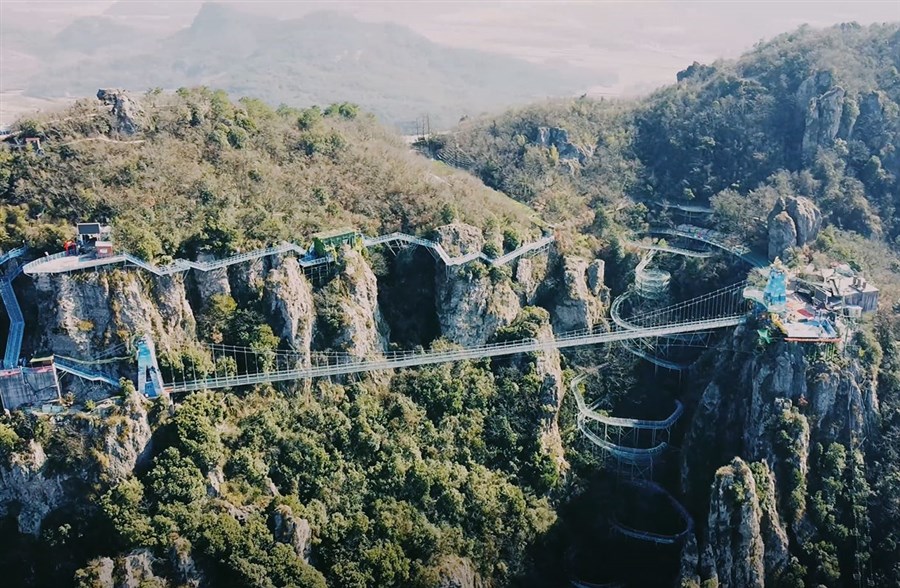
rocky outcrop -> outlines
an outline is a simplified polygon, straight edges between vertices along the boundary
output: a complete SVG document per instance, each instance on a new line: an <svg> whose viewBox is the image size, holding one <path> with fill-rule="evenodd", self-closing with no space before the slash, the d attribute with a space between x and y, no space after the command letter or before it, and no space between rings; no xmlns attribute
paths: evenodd
<svg viewBox="0 0 900 588"><path fill-rule="evenodd" d="M874 431L878 416L878 401L874 374L854 359L844 364L819 360L811 363L802 345L784 342L774 343L761 350L754 331L740 326L727 344L717 350L716 360L706 373L714 375L702 394L685 437L682 467L682 484L686 494L703 503L706 488L711 487L708 542L697 565L686 552L682 577L689 578L691 570L698 570L703 580L718 575L719 585L753 585L759 578L760 561L767 586L783 573L796 575L799 565L793 556L802 552L801 544L813 541L824 532L807 513L807 489L821 483L817 469L811 463L812 447L838 443L846 447L859 447ZM754 477L753 496L747 490L744 502L727 502L729 488L750 489L742 466L734 462L711 475L720 466L736 456L749 464ZM717 536L713 524L718 525L721 532Z"/></svg>
<svg viewBox="0 0 900 588"><path fill-rule="evenodd" d="M152 435L144 399L137 391L133 391L124 401L121 410L120 418L106 419L102 440L104 467L103 475L113 484L130 476L136 466L145 463L152 451L151 441Z"/></svg>
<svg viewBox="0 0 900 588"><path fill-rule="evenodd" d="M552 316L554 332L559 333L592 328L603 321L604 308L603 295L606 288L602 285L603 265L576 257L563 257L562 262L562 280Z"/></svg>
<svg viewBox="0 0 900 588"><path fill-rule="evenodd" d="M582 162L592 155L593 151L589 148L577 146L570 141L568 131L558 127L547 127L541 126L536 129L534 138L534 142L544 147L556 147L560 160L576 160Z"/></svg>
<svg viewBox="0 0 900 588"><path fill-rule="evenodd" d="M291 546L298 557L309 563L312 537L312 532L309 522L305 519L296 516L288 505L278 505L269 518L269 525L276 540Z"/></svg>
<svg viewBox="0 0 900 588"><path fill-rule="evenodd" d="M268 309L268 315L277 335L293 349L304 355L308 360L312 341L315 316L312 288L295 258L290 257L284 259L269 271L265 278L264 300Z"/></svg>
<svg viewBox="0 0 900 588"><path fill-rule="evenodd" d="M149 550L136 550L125 556L114 560L108 557L104 557L93 560L84 568L78 571L76 578L81 586L90 586L94 588L163 588L169 585L168 581L154 574L153 566L159 563Z"/></svg>
<svg viewBox="0 0 900 588"><path fill-rule="evenodd" d="M363 357L379 354L386 350L389 339L389 328L380 311L377 298L377 280L369 265L358 251L345 247L341 254L344 266L340 274L328 284L323 295L330 300L326 318L320 315L319 319L328 322L331 326L324 325L316 328L329 328L331 337L326 343L335 348L343 350L357 357Z"/></svg>
<svg viewBox="0 0 900 588"><path fill-rule="evenodd" d="M802 246L812 241L817 237L822 221L822 216L821 212L818 208L810 199L803 197L795 197L786 199L786 210L794 222L797 230L797 245Z"/></svg>
<svg viewBox="0 0 900 588"><path fill-rule="evenodd" d="M809 162L813 160L819 146L830 146L837 137L843 116L845 92L843 88L833 85L831 72L821 71L803 81L798 89L797 96L798 106L804 114L804 131L801 146L802 157L805 162Z"/></svg>
<svg viewBox="0 0 900 588"><path fill-rule="evenodd" d="M0 516L4 516L18 509L17 522L20 533L38 537L43 519L48 513L62 505L67 499L65 484L67 477L46 474L43 468L47 459L43 449L40 444L30 441L25 452L12 454L9 465L0 466Z"/></svg>
<svg viewBox="0 0 900 588"><path fill-rule="evenodd" d="M498 328L510 324L522 308L519 296L513 288L511 280L498 272L493 273L483 264L477 261L457 266L439 268L435 278L436 306L442 336L460 345L475 345L485 343ZM479 228L459 223L437 228L436 239L451 256L463 255L480 252L484 242Z"/></svg>
<svg viewBox="0 0 900 588"><path fill-rule="evenodd" d="M784 258L786 251L791 247L795 246L797 241L797 230L794 221L786 211L782 211L775 215L770 217L768 224L768 256L771 261L777 258Z"/></svg>
<svg viewBox="0 0 900 588"><path fill-rule="evenodd" d="M228 273L231 295L240 304L256 303L263 295L267 266L272 258L259 258L237 265L229 266Z"/></svg>
<svg viewBox="0 0 900 588"><path fill-rule="evenodd" d="M153 336L158 351L165 351L195 338L196 323L187 300L182 277L172 277L146 282L135 272L113 271L95 274L40 276L36 283L39 296L40 338L39 345L58 354L84 358L100 356L113 346L127 343L137 334L148 333Z"/></svg>
<svg viewBox="0 0 900 588"><path fill-rule="evenodd" d="M212 296L219 295L231 295L231 288L227 268L220 268L209 271L192 271L191 276L196 286L199 297L204 305L209 301ZM210 262L216 259L214 255L204 252L197 255L197 261L204 262Z"/></svg>
<svg viewBox="0 0 900 588"><path fill-rule="evenodd" d="M763 587L765 578L764 554L765 550L760 531L760 521L762 517L756 486L751 470L743 460L735 458L730 464L719 469L713 483L708 520L707 534L718 583L722 588L740 588Z"/></svg>
<svg viewBox="0 0 900 588"><path fill-rule="evenodd" d="M789 539L784 525L777 510L777 498L774 474L765 460L752 465L756 487L756 493L761 513L760 526L761 537L765 548L764 561L767 585L771 585L773 579L779 575L787 566L790 560L790 554L788 548Z"/></svg>
<svg viewBox="0 0 900 588"><path fill-rule="evenodd" d="M590 291L594 296L600 296L605 290L605 261L600 259L596 259L589 264L586 275L587 279L587 284Z"/></svg>
<svg viewBox="0 0 900 588"><path fill-rule="evenodd" d="M817 237L822 221L822 214L816 205L806 197L779 198L768 217L768 256L772 261L777 257L784 257L786 250L791 247L804 245L812 241Z"/></svg>
<svg viewBox="0 0 900 588"><path fill-rule="evenodd" d="M141 107L124 91L116 89L100 89L97 93L97 98L104 104L111 106L111 113L115 118L117 131L127 135L133 135L141 130L141 121L143 114Z"/></svg>
<svg viewBox="0 0 900 588"><path fill-rule="evenodd" d="M435 588L485 588L485 584L482 580L471 560L453 555L442 557L436 566L437 583Z"/></svg>
<svg viewBox="0 0 900 588"><path fill-rule="evenodd" d="M439 227L435 230L434 241L440 244L450 257L462 256L481 252L484 246L485 241L481 230L477 227L458 222Z"/></svg>
<svg viewBox="0 0 900 588"><path fill-rule="evenodd" d="M515 287L518 289L523 305L533 305L536 300L539 289L544 282L550 269L550 263L548 255L531 257L523 257L516 260L514 273Z"/></svg>
<svg viewBox="0 0 900 588"><path fill-rule="evenodd" d="M563 445L559 430L558 417L565 391L561 366L559 350L536 353L535 371L541 382L541 393L540 397L542 406L540 439L542 448L555 462L559 470L567 469L568 465L565 459ZM537 332L536 339L551 339L554 334L546 316L543 323Z"/></svg>
<svg viewBox="0 0 900 588"><path fill-rule="evenodd" d="M444 268L445 275L436 277L437 311L442 335L449 340L459 344L468 346L482 344L488 340L498 328L510 324L521 309L520 299L508 279L493 280L487 270L480 266L476 270L471 265L461 268Z"/></svg>
<svg viewBox="0 0 900 588"><path fill-rule="evenodd" d="M117 562L119 574L114 588L146 588L156 586L163 588L169 583L154 574L153 566L158 562L149 550L137 550L126 556Z"/></svg>
<svg viewBox="0 0 900 588"><path fill-rule="evenodd" d="M169 553L169 563L175 575L174 576L178 586L183 586L187 588L198 588L205 583L205 576L198 568L192 555L190 542L182 537L176 537L173 541Z"/></svg>

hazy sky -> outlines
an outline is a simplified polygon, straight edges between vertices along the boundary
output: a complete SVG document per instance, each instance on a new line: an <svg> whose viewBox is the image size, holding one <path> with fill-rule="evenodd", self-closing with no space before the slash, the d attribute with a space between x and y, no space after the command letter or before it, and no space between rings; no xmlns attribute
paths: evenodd
<svg viewBox="0 0 900 588"><path fill-rule="evenodd" d="M693 61L711 61L718 57L734 57L757 42L806 23L816 27L851 21L866 23L900 20L900 1L819 0L813 1L675 1L538 1L480 2L468 0L446 1L262 1L242 0L227 3L244 10L284 18L294 18L315 10L330 9L348 12L362 19L399 22L435 41L456 46L487 49L537 61L563 60L602 71L614 70L620 79L614 87L599 90L617 94L640 92L673 80L675 73ZM39 23L43 29L61 29L76 16L106 14L122 19L132 25L171 31L188 25L202 3L194 0L172 1L119 0L88 1L0 0L1 16L13 22Z"/></svg>
<svg viewBox="0 0 900 588"><path fill-rule="evenodd" d="M445 1L298 1L243 0L226 2L241 10L286 19L325 9L347 12L364 20L402 23L437 43L494 51L537 62L554 63L565 62L587 68L617 81L591 87L593 94L628 95L642 93L675 80L675 73L694 61L709 62L721 57L735 57L758 42L806 23L818 28L852 20L862 24L900 20L900 1L862 0L771 1L763 0L739 1L534 1L480 2L471 0ZM162 35L189 26L202 1L91 0L0 0L0 31L39 32L43 36L59 31L80 16L103 15ZM40 75L40 61L36 53L0 43L0 89L3 93L0 114L36 106L33 98L16 93L28 76Z"/></svg>

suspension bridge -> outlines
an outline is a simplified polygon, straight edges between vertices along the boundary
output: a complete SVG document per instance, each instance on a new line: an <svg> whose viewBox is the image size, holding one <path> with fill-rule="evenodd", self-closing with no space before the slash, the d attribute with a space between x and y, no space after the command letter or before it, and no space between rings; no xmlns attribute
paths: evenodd
<svg viewBox="0 0 900 588"><path fill-rule="evenodd" d="M742 296L744 284L740 283L716 291L716 295L709 295L630 318L637 328L623 328L616 326L607 331L593 330L575 331L544 339L526 339L491 343L463 348L388 352L376 357L360 357L345 353L315 353L311 355L290 351L262 351L239 347L208 346L208 355L212 360L212 371L196 365L186 365L172 371L168 380L163 372L165 390L174 393L345 375L367 372L395 370L401 368L554 350L650 337L657 337L706 331L739 325L745 321L745 305ZM230 373L223 366L242 366L244 373Z"/></svg>
<svg viewBox="0 0 900 588"><path fill-rule="evenodd" d="M181 393L199 390L211 390L261 384L342 376L377 371L386 371L419 366L554 350L650 337L658 337L707 331L736 326L746 321L742 282L696 299L630 317L628 329L614 324L609 330L594 329L574 331L547 338L504 341L472 346L423 350L392 351L366 357L335 351L310 353L292 350L262 350L254 348L213 344L203 345L198 361L160 367L153 351L145 351L138 356L139 390L152 397L162 393ZM92 365L99 363L89 359L73 360L63 361L62 371L80 376L87 373L93 381L118 381Z"/></svg>

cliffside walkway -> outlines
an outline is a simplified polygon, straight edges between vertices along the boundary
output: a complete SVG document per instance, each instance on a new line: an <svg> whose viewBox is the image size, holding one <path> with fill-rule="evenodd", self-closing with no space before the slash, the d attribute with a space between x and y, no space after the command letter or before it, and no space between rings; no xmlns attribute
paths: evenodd
<svg viewBox="0 0 900 588"><path fill-rule="evenodd" d="M12 281L21 273L21 267L13 271L4 273L0 279L0 295L9 318L10 324L3 361L3 368L10 369L15 367L19 359L24 331L24 319L12 286ZM0 266L8 261L22 256L26 251L25 246L7 252L0 256Z"/></svg>
<svg viewBox="0 0 900 588"><path fill-rule="evenodd" d="M79 362L77 363L71 360L58 356L54 356L54 365L58 371L70 374L91 382L103 382L112 386L119 387L119 382L113 378L100 372L89 369Z"/></svg>
<svg viewBox="0 0 900 588"><path fill-rule="evenodd" d="M709 258L715 254L710 251L701 251L689 249L656 243L648 243L640 241L628 240L625 244L638 248L656 252L663 252L675 254L687 257L700 258Z"/></svg>
<svg viewBox="0 0 900 588"><path fill-rule="evenodd" d="M667 437L669 433L684 412L684 405L676 399L674 411L666 418L661 420L635 419L609 416L599 413L587 404L579 386L587 377L586 372L574 378L570 384L570 390L575 397L578 413L576 417L578 428L588 442L606 453L620 464L624 464L638 470L648 470L652 473L653 462L658 459L669 446L665 440L656 443L657 434ZM661 486L651 481L634 479L625 483L639 491L643 491L665 497L679 516L684 522L684 528L680 533L664 534L643 530L624 524L614 517L610 522L613 529L625 536L635 539L665 545L677 543L693 530L693 521L690 515L677 499ZM630 430L632 441L636 441L636 433L642 431L650 431L650 446L645 448L622 445L623 430ZM591 425L603 427L602 434L591 429Z"/></svg>
<svg viewBox="0 0 900 588"><path fill-rule="evenodd" d="M331 256L315 257L310 246L301 246L288 241L275 246L259 249L212 261L196 261L177 259L170 264L161 266L140 259L128 253L120 253L104 258L97 258L92 255L67 255L63 252L37 259L24 266L24 272L29 275L54 274L119 264L131 264L158 276L166 276L191 270L207 272L270 256L294 253L298 255L298 263L305 269L326 265L334 261ZM519 257L546 249L555 239L552 235L543 237L496 258L492 258L480 251L458 256L450 256L440 243L412 235L397 232L375 237L362 237L364 247L395 243L420 246L428 249L450 267L480 260L490 265L504 265Z"/></svg>
<svg viewBox="0 0 900 588"><path fill-rule="evenodd" d="M651 227L647 233L658 235L666 235L684 238L704 243L723 250L736 256L753 266L759 268L768 266L769 262L764 256L754 251L746 245L726 234L716 231L691 225L683 224L674 228L668 227Z"/></svg>
<svg viewBox="0 0 900 588"><path fill-rule="evenodd" d="M617 460L630 466L651 467L654 460L666 450L668 443L663 440L656 444L656 433L664 433L665 437L683 413L684 407L680 401L676 401L675 408L670 416L662 420L648 420L606 416L588 406L580 389L580 385L586 378L588 374L582 374L571 380L570 389L576 399L577 411L577 426L588 441ZM627 446L610 440L614 436L620 440L625 429L632 431L651 431L651 446L647 448ZM591 429L591 423L597 423L603 427L602 435Z"/></svg>
<svg viewBox="0 0 900 588"><path fill-rule="evenodd" d="M684 529L677 533L661 533L639 529L623 523L615 517L611 518L611 525L614 530L626 537L659 545L672 545L680 542L694 530L694 521L687 509L671 494L664 488L655 482L644 480L632 480L625 483L635 491L653 494L666 499L682 521L684 525Z"/></svg>

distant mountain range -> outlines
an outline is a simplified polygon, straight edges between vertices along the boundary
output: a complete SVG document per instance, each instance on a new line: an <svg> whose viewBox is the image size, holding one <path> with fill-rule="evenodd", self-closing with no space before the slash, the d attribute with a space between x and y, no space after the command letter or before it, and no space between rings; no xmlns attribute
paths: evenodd
<svg viewBox="0 0 900 588"><path fill-rule="evenodd" d="M337 12L316 12L294 20L279 20L272 17L243 13L227 5L206 3L188 28L166 35L125 25L123 19L108 15L80 18L50 39L26 44L22 35L18 40L19 50L38 57L43 66L28 75L24 95L46 97L92 95L99 87L120 87L139 92L156 86L166 89L202 85L225 89L231 94L259 97L275 105L282 103L297 106L345 101L356 102L383 120L409 131L410 122L426 114L434 128L448 127L464 117L548 97L572 95L608 81L576 68L541 65L497 54L438 45L402 26L386 23L367 23Z"/></svg>

